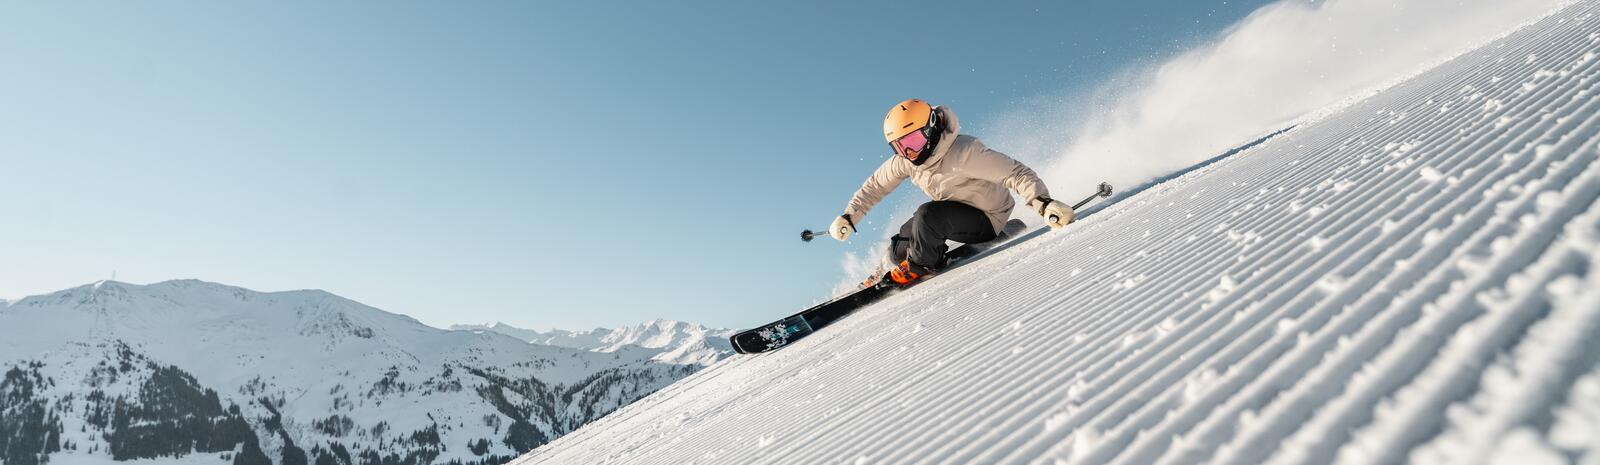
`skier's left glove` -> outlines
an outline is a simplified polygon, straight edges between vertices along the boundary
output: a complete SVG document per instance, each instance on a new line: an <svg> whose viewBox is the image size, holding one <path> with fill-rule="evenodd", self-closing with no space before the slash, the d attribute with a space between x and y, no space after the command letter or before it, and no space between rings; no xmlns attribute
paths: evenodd
<svg viewBox="0 0 1600 465"><path fill-rule="evenodd" d="M1056 201L1047 197L1039 197L1029 203L1029 206L1037 213L1044 217L1050 227L1054 229L1063 227L1071 223L1075 220L1075 213L1071 207L1062 202Z"/></svg>
<svg viewBox="0 0 1600 465"><path fill-rule="evenodd" d="M856 229L848 214L837 217L830 226L830 235L838 241L846 241L849 237Z"/></svg>

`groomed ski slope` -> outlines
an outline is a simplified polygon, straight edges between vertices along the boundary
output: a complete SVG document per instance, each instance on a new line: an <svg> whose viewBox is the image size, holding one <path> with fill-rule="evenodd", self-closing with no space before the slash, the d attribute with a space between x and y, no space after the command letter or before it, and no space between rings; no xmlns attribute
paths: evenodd
<svg viewBox="0 0 1600 465"><path fill-rule="evenodd" d="M1600 115L1600 2L1583 2L1347 108L1104 208L1064 230L1018 245L881 302L776 353L727 359L514 461L516 465L589 463L660 464L1275 463L1600 463ZM781 317L795 308L751 309Z"/></svg>

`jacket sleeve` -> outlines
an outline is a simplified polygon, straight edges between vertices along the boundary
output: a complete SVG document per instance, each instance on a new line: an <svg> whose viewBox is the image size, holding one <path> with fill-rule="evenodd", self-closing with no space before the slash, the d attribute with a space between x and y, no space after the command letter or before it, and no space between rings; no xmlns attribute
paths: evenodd
<svg viewBox="0 0 1600 465"><path fill-rule="evenodd" d="M852 222L859 223L871 209L885 197L896 189L903 181L909 177L909 171L903 166L910 163L899 163L900 159L896 156L888 159L868 178L853 196L847 205L844 214L849 215Z"/></svg>
<svg viewBox="0 0 1600 465"><path fill-rule="evenodd" d="M1031 204L1037 197L1050 197L1047 187L1034 171L1022 163L1000 152L988 148L975 138L973 138L960 170L969 176L1002 184L1019 195L1026 202Z"/></svg>

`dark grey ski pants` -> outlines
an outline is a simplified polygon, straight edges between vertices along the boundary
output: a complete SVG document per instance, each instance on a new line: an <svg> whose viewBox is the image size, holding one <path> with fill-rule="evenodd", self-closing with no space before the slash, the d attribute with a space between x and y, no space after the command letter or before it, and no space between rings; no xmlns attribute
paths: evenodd
<svg viewBox="0 0 1600 465"><path fill-rule="evenodd" d="M888 254L892 264L897 265L904 259L925 268L936 269L944 267L943 259L947 249L946 240L964 243L979 243L994 240L998 236L987 215L975 207L956 201L931 201L920 206L913 217L902 225L898 234L891 237Z"/></svg>

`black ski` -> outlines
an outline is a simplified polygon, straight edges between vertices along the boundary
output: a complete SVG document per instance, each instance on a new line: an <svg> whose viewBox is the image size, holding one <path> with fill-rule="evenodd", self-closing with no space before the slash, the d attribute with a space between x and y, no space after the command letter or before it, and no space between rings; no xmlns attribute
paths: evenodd
<svg viewBox="0 0 1600 465"><path fill-rule="evenodd" d="M735 351L744 354L765 352L780 348L844 317L855 310L882 299L902 289L885 275L878 278L875 283L775 322L738 333L731 338ZM954 269L991 250L995 250L1023 231L1026 227L1022 221L1014 219L1008 222L999 236L989 242L974 244L964 244L946 252L947 266L940 273ZM933 279L937 274L917 282Z"/></svg>
<svg viewBox="0 0 1600 465"><path fill-rule="evenodd" d="M787 345L841 319L859 308L883 299L902 289L885 275L880 277L871 285L810 308L780 320L735 334L730 338L735 351L742 354L760 353L775 350ZM946 252L947 265L940 273L947 272L982 257L1038 236L1050 228L1044 227L1018 237L1026 227L1020 220L1012 219L1005 226L996 239L983 243L962 245ZM1075 205L1074 210L1080 209L1095 198L1110 197L1113 188L1107 183L1101 183L1096 194ZM803 239L809 241L816 233L807 231L801 235ZM936 274L923 279L916 283L937 278Z"/></svg>

